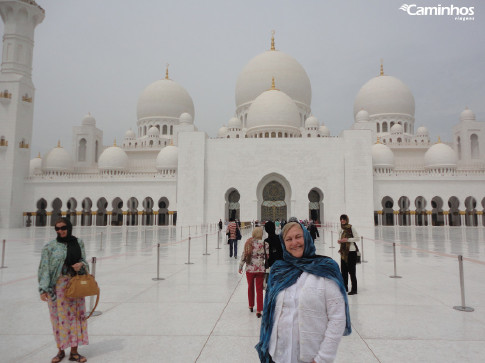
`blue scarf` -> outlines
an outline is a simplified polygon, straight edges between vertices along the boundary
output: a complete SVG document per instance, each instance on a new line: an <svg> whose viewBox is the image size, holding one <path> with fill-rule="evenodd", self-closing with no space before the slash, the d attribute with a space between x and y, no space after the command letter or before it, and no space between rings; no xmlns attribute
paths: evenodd
<svg viewBox="0 0 485 363"><path fill-rule="evenodd" d="M261 363L270 363L269 347L269 343L272 332L275 307L278 294L283 290L296 283L301 274L305 272L330 279L338 284L345 301L346 317L346 325L343 336L351 334L351 325L347 294L338 265L333 259L325 256L319 256L315 254L316 249L310 234L306 228L300 224L304 234L304 252L302 258L295 258L286 250L282 234L280 234L280 241L283 247L283 256L284 260L279 260L274 263L271 268L270 275L268 280L260 332L260 341L255 347L258 352Z"/></svg>

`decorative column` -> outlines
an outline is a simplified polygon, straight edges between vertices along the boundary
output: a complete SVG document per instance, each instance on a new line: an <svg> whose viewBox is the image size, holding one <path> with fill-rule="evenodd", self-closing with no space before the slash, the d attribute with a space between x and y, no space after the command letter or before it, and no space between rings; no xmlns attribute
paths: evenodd
<svg viewBox="0 0 485 363"><path fill-rule="evenodd" d="M464 227L466 226L466 212L464 211L459 211L460 216L461 220L461 226Z"/></svg>
<svg viewBox="0 0 485 363"><path fill-rule="evenodd" d="M410 216L411 222L410 224L411 226L415 226L416 224L416 211L410 211Z"/></svg>
<svg viewBox="0 0 485 363"><path fill-rule="evenodd" d="M432 226L432 211L426 211L426 218L427 226L430 227Z"/></svg>
<svg viewBox="0 0 485 363"><path fill-rule="evenodd" d="M378 226L382 226L383 224L383 212L384 211L381 210L377 211L378 215Z"/></svg>
<svg viewBox="0 0 485 363"><path fill-rule="evenodd" d="M447 211L443 211L444 221L444 226L447 226L445 227L449 226L449 212Z"/></svg>

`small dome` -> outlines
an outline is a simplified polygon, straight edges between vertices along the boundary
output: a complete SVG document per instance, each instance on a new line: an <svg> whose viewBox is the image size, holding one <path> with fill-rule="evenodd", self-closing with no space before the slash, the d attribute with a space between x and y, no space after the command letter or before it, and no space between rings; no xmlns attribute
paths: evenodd
<svg viewBox="0 0 485 363"><path fill-rule="evenodd" d="M94 126L96 125L96 121L94 117L89 113L83 118L82 123L82 125L85 126Z"/></svg>
<svg viewBox="0 0 485 363"><path fill-rule="evenodd" d="M128 163L128 156L124 150L117 146L112 146L105 149L101 154L98 161L98 166L99 170L104 171L123 171L127 169Z"/></svg>
<svg viewBox="0 0 485 363"><path fill-rule="evenodd" d="M230 129L240 129L242 128L242 124L240 120L236 117L233 117L229 120L227 128Z"/></svg>
<svg viewBox="0 0 485 363"><path fill-rule="evenodd" d="M42 172L42 160L40 156L39 154L39 156L35 158L30 160L29 170L29 174L31 175L35 175L43 173Z"/></svg>
<svg viewBox="0 0 485 363"><path fill-rule="evenodd" d="M391 128L391 134L402 134L403 132L403 128L401 124L394 124Z"/></svg>
<svg viewBox="0 0 485 363"><path fill-rule="evenodd" d="M71 155L63 148L59 145L55 148L51 149L47 154L42 160L42 170L48 172L67 172L72 170L73 161Z"/></svg>
<svg viewBox="0 0 485 363"><path fill-rule="evenodd" d="M319 123L317 119L317 118L312 115L313 116L308 117L305 121L305 128L317 128L319 127Z"/></svg>
<svg viewBox="0 0 485 363"><path fill-rule="evenodd" d="M372 146L372 155L373 167L388 168L394 169L394 155L391 149L386 145L379 143L377 143Z"/></svg>
<svg viewBox="0 0 485 363"><path fill-rule="evenodd" d="M472 110L471 110L467 108L465 110L461 112L460 117L460 121L476 121L476 119L475 115Z"/></svg>
<svg viewBox="0 0 485 363"><path fill-rule="evenodd" d="M157 136L157 138L160 134L160 132L158 128L154 126L150 127L150 128L147 133L148 136Z"/></svg>
<svg viewBox="0 0 485 363"><path fill-rule="evenodd" d="M428 135L428 129L426 127L422 126L417 129L416 136L421 137L428 137L429 133Z"/></svg>
<svg viewBox="0 0 485 363"><path fill-rule="evenodd" d="M271 127L276 128L280 127L285 128L291 127L299 130L300 124L300 115L297 107L294 101L287 95L283 92L276 89L272 89L264 92L256 98L248 110L247 125L248 130L255 127Z"/></svg>
<svg viewBox="0 0 485 363"><path fill-rule="evenodd" d="M158 154L156 160L156 166L157 170L170 169L177 169L178 165L178 147L172 145L168 145L161 150Z"/></svg>
<svg viewBox="0 0 485 363"><path fill-rule="evenodd" d="M224 137L227 133L228 132L228 128L226 126L222 126L218 131L218 137Z"/></svg>
<svg viewBox="0 0 485 363"><path fill-rule="evenodd" d="M366 110L362 109L355 115L355 121L358 122L365 122L369 121L369 114Z"/></svg>
<svg viewBox="0 0 485 363"><path fill-rule="evenodd" d="M147 86L138 99L137 110L137 117L139 121L145 118L154 118L158 117L165 118L179 118L181 114L187 112L192 115L194 115L194 105L191 97L185 89L177 83L169 79L161 79Z"/></svg>
<svg viewBox="0 0 485 363"><path fill-rule="evenodd" d="M130 129L131 130L127 130L125 134L125 139L135 139L136 137L135 132Z"/></svg>
<svg viewBox="0 0 485 363"><path fill-rule="evenodd" d="M457 156L454 150L450 146L440 142L432 145L424 155L425 169L440 168L456 168L457 160Z"/></svg>
<svg viewBox="0 0 485 363"><path fill-rule="evenodd" d="M320 126L319 130L320 136L325 137L329 137L330 135L330 131L327 126L323 125L321 126Z"/></svg>
<svg viewBox="0 0 485 363"><path fill-rule="evenodd" d="M179 122L182 124L192 124L193 122L193 118L189 113L185 112L180 115Z"/></svg>
<svg viewBox="0 0 485 363"><path fill-rule="evenodd" d="M395 77L384 75L373 78L363 85L356 97L354 103L354 118L359 111L363 109L367 111L370 116L385 114L402 114L414 117L415 111L415 103L413 95L407 86L401 81Z"/></svg>

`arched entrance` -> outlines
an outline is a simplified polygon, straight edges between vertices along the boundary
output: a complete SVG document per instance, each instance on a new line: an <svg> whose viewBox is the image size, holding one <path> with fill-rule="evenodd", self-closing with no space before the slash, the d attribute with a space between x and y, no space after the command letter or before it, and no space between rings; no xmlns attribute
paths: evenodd
<svg viewBox="0 0 485 363"><path fill-rule="evenodd" d="M226 219L229 221L235 219L240 220L240 202L239 204L240 196L238 190L234 189L230 189L226 194Z"/></svg>
<svg viewBox="0 0 485 363"><path fill-rule="evenodd" d="M323 223L323 194L318 188L314 188L308 193L309 205L309 219L317 223Z"/></svg>
<svg viewBox="0 0 485 363"><path fill-rule="evenodd" d="M261 205L261 220L264 221L269 220L273 221L278 220L287 220L287 205L285 201L285 191L283 186L277 181L272 181L267 183L262 192L263 196L263 201Z"/></svg>

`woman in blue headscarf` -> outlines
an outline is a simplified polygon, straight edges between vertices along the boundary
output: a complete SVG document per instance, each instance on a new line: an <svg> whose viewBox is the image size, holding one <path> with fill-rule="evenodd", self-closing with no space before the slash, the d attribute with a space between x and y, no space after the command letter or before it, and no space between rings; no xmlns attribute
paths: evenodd
<svg viewBox="0 0 485 363"><path fill-rule="evenodd" d="M341 336L351 334L351 325L346 292L337 263L329 257L316 255L314 243L307 229L298 223L290 222L284 227L280 237L283 247L283 260L278 260L273 264L268 282L264 306L259 342L256 346L261 362L268 363L274 362L279 363L314 362L318 363L334 361Z"/></svg>

